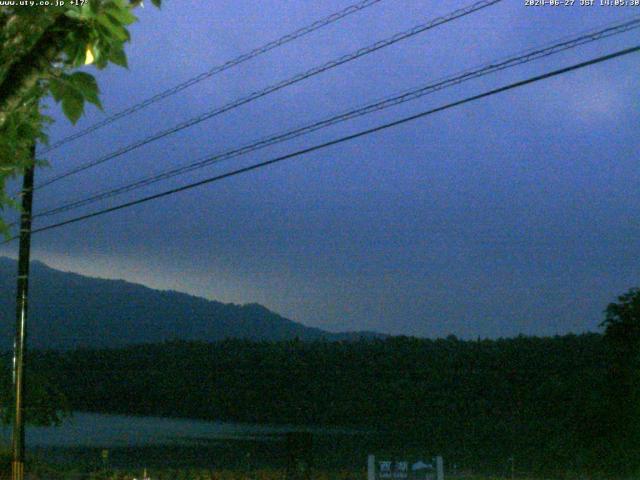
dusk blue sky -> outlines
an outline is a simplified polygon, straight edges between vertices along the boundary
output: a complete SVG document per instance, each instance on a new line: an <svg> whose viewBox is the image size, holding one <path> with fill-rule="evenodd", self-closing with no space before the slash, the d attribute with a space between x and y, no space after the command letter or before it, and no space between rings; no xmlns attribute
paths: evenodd
<svg viewBox="0 0 640 480"><path fill-rule="evenodd" d="M157 288L178 290L225 302L257 302L298 322L334 331L365 330L433 337L454 334L464 338L558 334L596 330L606 304L631 287L640 286L639 53L439 113L418 121L253 172L94 219L34 235L32 256L56 268L107 278L120 278ZM524 0L506 1L302 82L36 192L35 211L309 122L477 65L640 13L640 7L524 7ZM130 70L114 67L97 73L105 112L93 109L73 128L54 105L49 112L57 119L50 131L52 142L227 60L351 4L350 0L277 0L167 1L159 11L150 5L136 11L141 19L132 29L133 41L127 49ZM205 111L422 22L471 3L463 1L384 0L379 4L213 78L50 153L51 168L39 169L36 180L42 180ZM501 85L640 43L640 29L461 85L390 110L352 121L59 217L56 221L262 160L424 110ZM0 254L16 256L16 242L0 248Z"/></svg>

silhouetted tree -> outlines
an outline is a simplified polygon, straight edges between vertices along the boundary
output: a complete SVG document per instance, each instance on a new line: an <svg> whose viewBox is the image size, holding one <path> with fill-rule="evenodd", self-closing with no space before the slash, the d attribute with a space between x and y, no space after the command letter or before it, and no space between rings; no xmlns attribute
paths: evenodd
<svg viewBox="0 0 640 480"><path fill-rule="evenodd" d="M640 471L640 289L635 288L618 297L618 302L609 304L605 311L606 316L601 326L605 328L605 338L609 356L609 373L605 395L606 414L604 419L607 423L609 448L606 455L616 470L625 470L631 473Z"/></svg>

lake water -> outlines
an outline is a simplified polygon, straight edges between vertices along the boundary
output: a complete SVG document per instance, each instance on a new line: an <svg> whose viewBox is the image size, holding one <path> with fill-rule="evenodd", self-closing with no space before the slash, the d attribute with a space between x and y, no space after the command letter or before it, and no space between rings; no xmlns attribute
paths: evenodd
<svg viewBox="0 0 640 480"><path fill-rule="evenodd" d="M76 412L59 427L36 427L28 426L26 430L26 444L35 447L84 447L95 448L198 444L218 440L264 440L280 437L287 432L296 431L307 431L320 435L347 435L360 433L355 430L335 428L296 427L284 425L259 425L152 417L139 417ZM5 427L1 433L6 442L10 439L11 428Z"/></svg>
<svg viewBox="0 0 640 480"><path fill-rule="evenodd" d="M59 427L26 427L26 446L28 454L44 459L51 464L68 464L90 471L103 467L103 451L108 449L108 462L111 467L128 469L135 468L283 468L288 454L284 433L295 431L313 432L313 448L325 467L339 467L361 465L369 449L366 443L369 436L367 431L343 428L307 427L284 425L262 425L153 417L142 417L76 412ZM9 445L11 433L9 426L0 429L5 446Z"/></svg>

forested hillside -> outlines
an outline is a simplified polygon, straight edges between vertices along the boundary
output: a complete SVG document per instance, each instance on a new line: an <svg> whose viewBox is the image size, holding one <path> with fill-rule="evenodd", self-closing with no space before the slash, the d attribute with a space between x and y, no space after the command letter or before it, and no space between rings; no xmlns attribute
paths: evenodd
<svg viewBox="0 0 640 480"><path fill-rule="evenodd" d="M174 416L252 422L362 426L380 432L391 442L412 443L441 452L463 464L499 465L515 455L520 468L539 471L580 470L597 464L604 468L604 459L613 455L609 430L616 413L610 406L609 356L603 336L595 334L549 338L522 337L503 340L461 341L453 337L433 341L404 337L354 342L303 342L257 343L235 340L212 344L179 342L137 346L120 349L38 353L32 368L47 374L64 391L73 409L107 413Z"/></svg>
<svg viewBox="0 0 640 480"><path fill-rule="evenodd" d="M155 290L142 285L119 280L99 279L53 269L40 262L33 262L31 269L29 313L29 343L31 347L47 349L98 348L117 347L140 343L162 342L168 340L198 340L212 342L229 338L278 341L299 338L305 340L325 339L330 340L354 339L380 335L370 332L334 333L307 326L284 317L256 303L240 305L209 300L178 292ZM15 316L15 278L17 267L16 261L0 256L0 349L10 349L13 341Z"/></svg>

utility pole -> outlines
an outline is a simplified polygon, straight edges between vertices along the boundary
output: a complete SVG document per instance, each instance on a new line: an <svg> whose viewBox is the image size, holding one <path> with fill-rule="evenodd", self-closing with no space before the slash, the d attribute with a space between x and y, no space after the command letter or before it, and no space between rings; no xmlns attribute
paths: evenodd
<svg viewBox="0 0 640 480"><path fill-rule="evenodd" d="M25 381L24 362L26 347L26 328L28 301L28 285L30 254L30 246L32 211L32 205L35 163L35 142L31 152L33 164L24 171L22 194L22 207L20 223L18 270L16 296L16 330L14 343L13 374L15 402L12 437L12 480L24 480L24 475L24 391Z"/></svg>

